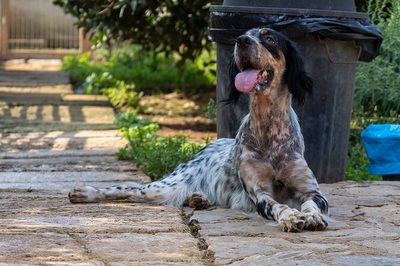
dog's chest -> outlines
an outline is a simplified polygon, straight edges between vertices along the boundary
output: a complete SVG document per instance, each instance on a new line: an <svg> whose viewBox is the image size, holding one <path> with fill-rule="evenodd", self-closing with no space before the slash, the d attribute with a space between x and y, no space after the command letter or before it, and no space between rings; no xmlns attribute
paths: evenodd
<svg viewBox="0 0 400 266"><path fill-rule="evenodd" d="M267 162L273 165L277 165L281 163L281 162L285 162L291 158L290 154L292 153L292 145L294 144L294 140L287 137L287 134L283 135L277 134L272 134L263 138L254 138L254 134L247 135L243 133L239 147L238 145L241 161L247 157L255 158L261 161Z"/></svg>

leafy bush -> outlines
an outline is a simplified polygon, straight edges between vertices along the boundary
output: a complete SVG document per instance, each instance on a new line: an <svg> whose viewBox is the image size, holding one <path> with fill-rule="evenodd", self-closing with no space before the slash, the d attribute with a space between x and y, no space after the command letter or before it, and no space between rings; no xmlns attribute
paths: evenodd
<svg viewBox="0 0 400 266"><path fill-rule="evenodd" d="M103 94L107 95L109 97L111 104L119 110L126 111L140 111L140 102L142 98L143 94L142 92L137 92L134 84L126 84L122 81L117 81L114 87L111 87L103 90Z"/></svg>
<svg viewBox="0 0 400 266"><path fill-rule="evenodd" d="M168 58L160 54L148 53L144 52L140 47L133 45L124 45L109 51L102 49L98 49L90 56L88 52L81 55L76 55L66 56L63 61L62 69L70 74L71 81L77 89L77 92L91 94L104 94L108 96L112 104L120 111L133 110L140 111L140 100L143 96L143 92L149 93L167 93L175 91L187 93L196 93L214 90L216 66L214 58L215 54L206 51L199 57L192 61L188 59L181 68L177 68L172 58Z"/></svg>
<svg viewBox="0 0 400 266"><path fill-rule="evenodd" d="M79 55L69 55L64 57L62 63L62 70L68 72L70 77L71 82L76 85L79 84L79 85L85 82L86 78L93 74L99 74L103 72L103 65L93 62L90 57L90 53L84 53Z"/></svg>
<svg viewBox="0 0 400 266"><path fill-rule="evenodd" d="M160 54L156 54L149 52L144 52L138 45L123 45L123 46L113 49L108 56L104 56L104 50L100 49L95 52L91 58L88 53L80 55L66 56L63 61L62 69L70 73L72 82L76 84L83 84L82 89L87 93L99 93L102 89L111 87L120 81L130 84L134 83L137 91L168 92L174 91L193 92L197 92L205 90L210 90L214 88L216 68L215 59L215 51L211 52L204 51L199 57L194 60L189 60L180 68L176 68L174 57L167 57Z"/></svg>
<svg viewBox="0 0 400 266"><path fill-rule="evenodd" d="M155 135L159 126L151 121L142 119L133 113L121 113L116 116L116 122L124 137L128 140L129 144L120 150L117 155L119 159L134 159L137 167L141 168L153 181L161 178L172 171L178 164L188 160L205 145L201 145L187 142L185 136L169 137L162 137Z"/></svg>
<svg viewBox="0 0 400 266"><path fill-rule="evenodd" d="M390 116L393 114L400 114L400 21L400 3L397 1L392 1L391 8L386 7L390 1L385 0L381 1L369 1L369 11L372 15L372 20L379 21L378 25L381 29L385 39L382 44L379 56L370 63L359 63L357 67L357 74L355 84L354 106L358 109L362 107L366 115ZM384 10L388 10L389 14Z"/></svg>
<svg viewBox="0 0 400 266"><path fill-rule="evenodd" d="M108 44L128 40L136 44L142 45L148 51L154 51L157 53L169 54L176 53L180 57L179 61L183 62L187 59L196 59L204 49L210 46L207 27L209 22L209 5L212 3L218 4L222 2L221 0L209 1L196 0L188 1L184 0L164 1L108 0L54 0L53 3L63 8L65 12L73 16L77 19L77 26L84 29L86 32L90 31L94 32L93 43L104 43Z"/></svg>
<svg viewBox="0 0 400 266"><path fill-rule="evenodd" d="M86 94L98 94L102 93L104 89L109 88L113 86L117 83L117 80L108 72L99 73L99 74L93 72L87 77L82 85L82 89L84 89Z"/></svg>

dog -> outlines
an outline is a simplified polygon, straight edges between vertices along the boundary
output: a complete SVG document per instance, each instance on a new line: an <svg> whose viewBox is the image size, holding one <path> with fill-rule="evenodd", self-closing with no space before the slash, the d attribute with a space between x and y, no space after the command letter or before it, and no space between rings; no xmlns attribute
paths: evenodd
<svg viewBox="0 0 400 266"><path fill-rule="evenodd" d="M234 59L237 67L240 71L236 76L234 98L244 92L250 95L250 113L244 117L235 139L221 138L207 145L190 160L177 166L175 170L161 180L146 184L131 183L113 186L102 189L86 186L73 189L69 194L69 198L72 203L85 203L112 200L129 199L135 202L148 202L156 204L171 205L179 208L186 204L197 209L206 208L211 205L243 210L247 212L257 211L263 218L276 220L283 232L299 232L303 230L323 230L327 228L328 202L321 192L315 177L304 157L304 143L297 117L292 107L292 99L300 104L304 103L306 94L312 93L313 81L305 70L303 61L294 43L278 32L267 28L258 28L250 30L237 38L234 50Z"/></svg>

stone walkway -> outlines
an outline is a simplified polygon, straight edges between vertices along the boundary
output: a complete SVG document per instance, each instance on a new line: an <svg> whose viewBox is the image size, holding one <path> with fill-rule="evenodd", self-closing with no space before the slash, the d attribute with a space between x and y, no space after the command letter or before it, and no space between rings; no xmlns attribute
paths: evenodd
<svg viewBox="0 0 400 266"><path fill-rule="evenodd" d="M201 211L194 211L188 208L180 210L170 207L124 202L80 205L69 204L67 192L78 184L88 183L101 186L129 181L149 182L149 178L144 175L130 162L116 160L114 153L125 144L113 124L113 111L107 100L101 97L74 95L66 74L57 71L58 64L43 65L32 63L8 66L8 72L0 69L0 265L246 265L400 265L400 182L369 182L363 183L345 182L320 186L330 201L332 218L328 230L323 232L281 233L275 222L265 220L256 215L218 208Z"/></svg>

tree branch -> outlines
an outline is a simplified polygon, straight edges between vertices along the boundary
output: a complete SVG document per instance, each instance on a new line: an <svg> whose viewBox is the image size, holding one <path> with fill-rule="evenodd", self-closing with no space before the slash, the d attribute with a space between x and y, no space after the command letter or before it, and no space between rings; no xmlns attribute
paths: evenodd
<svg viewBox="0 0 400 266"><path fill-rule="evenodd" d="M105 9L102 10L97 14L101 15L108 12L115 4L117 0L113 0Z"/></svg>

